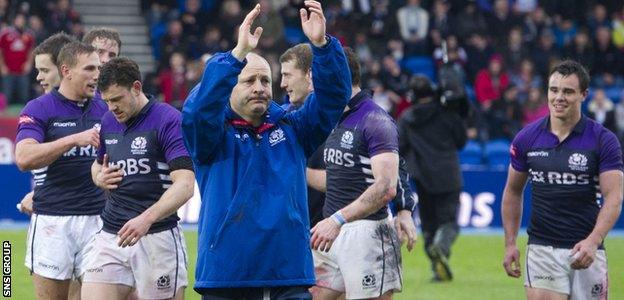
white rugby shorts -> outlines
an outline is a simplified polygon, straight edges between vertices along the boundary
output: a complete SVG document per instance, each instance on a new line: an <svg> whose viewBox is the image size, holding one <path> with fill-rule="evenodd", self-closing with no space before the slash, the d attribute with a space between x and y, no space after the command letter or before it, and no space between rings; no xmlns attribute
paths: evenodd
<svg viewBox="0 0 624 300"><path fill-rule="evenodd" d="M102 227L102 221L99 215L69 216L57 216L32 214L27 240L27 250L25 258L25 265L31 272L46 278L58 280L66 280L80 277L86 268L86 257L90 251L91 241L95 235Z"/></svg>
<svg viewBox="0 0 624 300"><path fill-rule="evenodd" d="M86 271L83 277L83 282L118 284L134 287L137 291L139 299L158 299L173 298L179 288L187 286L187 255L185 239L179 227L171 229L143 236L135 245L123 248L118 245L119 239L117 235L101 231L97 233L93 241L93 250L89 256Z"/></svg>
<svg viewBox="0 0 624 300"><path fill-rule="evenodd" d="M557 248L546 246L530 244L527 248L525 267L525 287L549 290L563 294L569 295L571 300L578 299L607 299L608 291L608 285L607 262L605 250L597 250L595 260L587 269L577 270L571 268L570 265L574 260L570 255L571 249Z"/></svg>
<svg viewBox="0 0 624 300"><path fill-rule="evenodd" d="M378 221L368 220L359 220L344 224L341 229L329 252L325 252L313 250L316 280L316 285L322 287L341 292L346 292L346 299L355 299L379 297L389 291L400 292L402 287L401 245L392 222L388 219Z"/></svg>

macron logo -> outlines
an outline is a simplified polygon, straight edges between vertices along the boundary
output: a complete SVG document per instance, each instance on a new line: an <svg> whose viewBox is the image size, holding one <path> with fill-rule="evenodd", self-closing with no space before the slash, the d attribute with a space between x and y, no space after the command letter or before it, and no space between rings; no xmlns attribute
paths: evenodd
<svg viewBox="0 0 624 300"><path fill-rule="evenodd" d="M113 145L118 143L118 140L116 139L106 139L105 142L106 145Z"/></svg>
<svg viewBox="0 0 624 300"><path fill-rule="evenodd" d="M53 125L55 127L75 127L77 126L76 122L71 122L72 121L68 122L54 122Z"/></svg>

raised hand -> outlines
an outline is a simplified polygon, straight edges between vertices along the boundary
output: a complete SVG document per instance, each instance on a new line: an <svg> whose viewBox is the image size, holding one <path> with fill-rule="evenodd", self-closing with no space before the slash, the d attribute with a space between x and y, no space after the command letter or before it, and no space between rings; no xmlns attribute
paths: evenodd
<svg viewBox="0 0 624 300"><path fill-rule="evenodd" d="M324 46L327 42L325 37L326 33L326 22L320 2L316 1L306 1L304 2L310 13L310 15L304 8L300 9L300 16L301 20L302 28L305 34L315 47L320 47Z"/></svg>
<svg viewBox="0 0 624 300"><path fill-rule="evenodd" d="M260 37L263 31L263 27L258 27L251 33L251 27L253 23L256 18L260 13L260 4L257 4L246 16L239 28L237 44L232 51L232 55L238 59L239 61L243 61L246 55L254 49L255 49L258 43Z"/></svg>

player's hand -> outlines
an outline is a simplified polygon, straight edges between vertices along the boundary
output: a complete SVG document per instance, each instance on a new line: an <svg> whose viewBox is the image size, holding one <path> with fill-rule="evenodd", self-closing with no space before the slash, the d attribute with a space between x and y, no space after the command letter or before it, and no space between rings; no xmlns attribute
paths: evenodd
<svg viewBox="0 0 624 300"><path fill-rule="evenodd" d="M312 235L310 241L312 249L322 251L328 252L339 233L341 226L334 221L331 217L326 218L315 225L310 231Z"/></svg>
<svg viewBox="0 0 624 300"><path fill-rule="evenodd" d="M402 245L407 241L407 247L408 251L411 251L417 238L417 232L412 215L411 211L407 210L402 210L397 213L397 215L394 219L394 222L397 233Z"/></svg>
<svg viewBox="0 0 624 300"><path fill-rule="evenodd" d="M307 0L304 3L310 13L305 9L300 9L300 15L302 28L304 33L312 43L315 47L320 47L324 46L327 42L326 37L326 22L320 2Z"/></svg>
<svg viewBox="0 0 624 300"><path fill-rule="evenodd" d="M123 247L132 246L136 244L148 231L154 221L149 219L146 214L142 214L130 220L119 230L117 234L119 237L118 245L123 248Z"/></svg>
<svg viewBox="0 0 624 300"><path fill-rule="evenodd" d="M123 171L117 166L109 166L108 155L104 154L103 162L102 167L97 175L95 184L99 187L106 190L116 189L118 187L118 183L123 179Z"/></svg>
<svg viewBox="0 0 624 300"><path fill-rule="evenodd" d="M251 27L253 23L256 18L260 13L260 4L256 4L256 5L246 16L239 28L237 43L235 47L232 51L232 55L240 61L244 60L246 55L254 49L255 49L261 36L263 31L263 27L257 27L252 34Z"/></svg>
<svg viewBox="0 0 624 300"><path fill-rule="evenodd" d="M570 265L572 269L586 269L594 262L597 249L599 245L596 242L592 241L588 238L581 241L574 246L570 253L571 258L572 256L572 261Z"/></svg>
<svg viewBox="0 0 624 300"><path fill-rule="evenodd" d="M519 251L515 245L511 246L507 246L505 251L505 255L503 265L508 276L512 277L517 278L521 276L520 265L520 255Z"/></svg>
<svg viewBox="0 0 624 300"><path fill-rule="evenodd" d="M33 211L33 198L34 192L30 191L32 192L27 193L21 201L20 204L20 212L21 212L28 215L32 215Z"/></svg>
<svg viewBox="0 0 624 300"><path fill-rule="evenodd" d="M74 142L76 146L82 147L90 145L97 148L99 145L100 138L98 130L96 128L92 128L73 135L71 136L74 138Z"/></svg>

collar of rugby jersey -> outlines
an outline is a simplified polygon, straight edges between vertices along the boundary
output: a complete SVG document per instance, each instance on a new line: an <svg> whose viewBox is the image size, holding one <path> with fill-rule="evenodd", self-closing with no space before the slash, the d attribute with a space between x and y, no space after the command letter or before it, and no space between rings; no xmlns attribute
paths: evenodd
<svg viewBox="0 0 624 300"><path fill-rule="evenodd" d="M587 117L583 114L582 114L580 119L574 127L573 126L572 132L577 134L581 134L584 130L586 125L586 119ZM540 126L540 128L549 132L550 132L549 127L550 129L550 118L548 115L546 118L545 116Z"/></svg>
<svg viewBox="0 0 624 300"><path fill-rule="evenodd" d="M148 103L140 110L138 114L131 118L126 122L122 125L126 126L126 130L130 129L132 127L140 122L140 120L144 119L145 117L153 106L155 102L155 97L151 95L145 95L148 99Z"/></svg>

